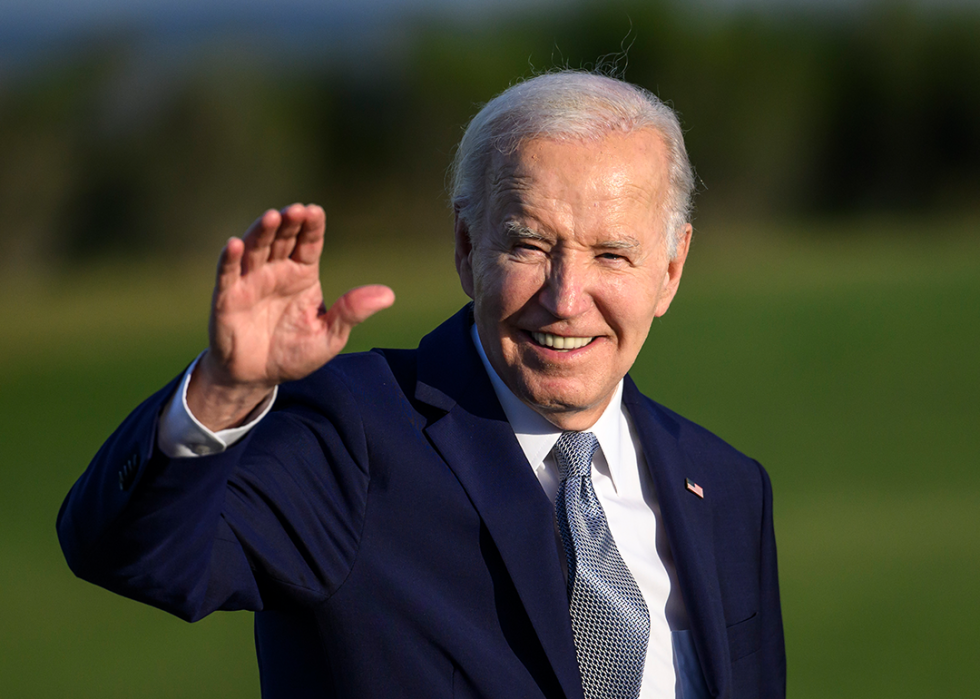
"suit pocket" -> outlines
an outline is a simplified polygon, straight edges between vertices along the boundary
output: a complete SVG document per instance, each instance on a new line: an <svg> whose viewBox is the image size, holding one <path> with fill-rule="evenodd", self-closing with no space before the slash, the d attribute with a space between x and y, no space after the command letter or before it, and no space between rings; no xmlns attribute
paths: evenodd
<svg viewBox="0 0 980 699"><path fill-rule="evenodd" d="M755 613L747 619L727 627L727 631L731 661L734 662L757 651L761 644L759 615Z"/></svg>

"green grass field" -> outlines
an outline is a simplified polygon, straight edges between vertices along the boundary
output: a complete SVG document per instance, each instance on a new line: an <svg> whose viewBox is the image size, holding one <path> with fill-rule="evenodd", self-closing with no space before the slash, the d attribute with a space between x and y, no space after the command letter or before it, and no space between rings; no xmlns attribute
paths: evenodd
<svg viewBox="0 0 980 699"><path fill-rule="evenodd" d="M974 697L980 689L980 360L980 237L968 227L941 237L926 227L908 225L867 234L857 222L837 231L705 231L697 236L679 296L667 317L656 322L633 375L647 394L711 429L767 466L774 484L791 696L798 698ZM0 697L258 697L250 614L224 614L190 625L75 579L62 559L53 524L62 498L105 437L136 403L181 370L204 345L211 270L198 264L170 272L151 266L126 271L112 265L46 279L6 280L0 288L0 363L0 650ZM351 347L414 346L421 335L464 302L452 270L452 250L430 242L391 250L346 251L323 272L327 295L373 280L393 285L398 304L361 327Z"/></svg>

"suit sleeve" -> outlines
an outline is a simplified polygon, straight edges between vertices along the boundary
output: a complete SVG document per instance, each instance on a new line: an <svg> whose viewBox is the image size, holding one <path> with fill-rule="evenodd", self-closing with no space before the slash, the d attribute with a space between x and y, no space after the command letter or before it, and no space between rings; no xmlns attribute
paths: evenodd
<svg viewBox="0 0 980 699"><path fill-rule="evenodd" d="M293 401L288 409L273 411L241 441L221 454L193 459L170 459L155 446L158 413L179 384L176 379L133 411L105 443L63 502L56 526L68 564L79 577L126 596L153 605L193 622L214 610L259 610L313 602L333 594L353 564L366 502L368 477L366 444L356 402L346 383L322 370L319 391L331 396L329 410Z"/></svg>

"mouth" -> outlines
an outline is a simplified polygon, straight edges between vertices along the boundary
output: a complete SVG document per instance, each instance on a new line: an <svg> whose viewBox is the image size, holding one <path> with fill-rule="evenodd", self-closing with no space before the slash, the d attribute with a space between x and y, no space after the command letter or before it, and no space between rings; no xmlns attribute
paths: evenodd
<svg viewBox="0 0 980 699"><path fill-rule="evenodd" d="M532 331L528 333L537 345L551 349L563 351L568 351L578 349L584 347L592 342L596 337L572 337L555 335L550 333L536 332Z"/></svg>

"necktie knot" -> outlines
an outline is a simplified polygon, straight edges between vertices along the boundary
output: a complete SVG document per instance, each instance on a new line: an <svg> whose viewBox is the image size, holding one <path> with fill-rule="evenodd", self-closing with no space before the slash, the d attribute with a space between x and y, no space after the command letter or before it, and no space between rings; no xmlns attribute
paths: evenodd
<svg viewBox="0 0 980 699"><path fill-rule="evenodd" d="M590 475L593 456L598 447L598 442L594 434L587 432L563 432L559 438L554 448L559 472L561 479L565 480L570 477L581 477Z"/></svg>

